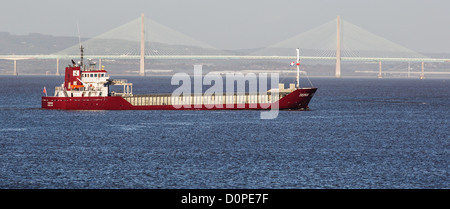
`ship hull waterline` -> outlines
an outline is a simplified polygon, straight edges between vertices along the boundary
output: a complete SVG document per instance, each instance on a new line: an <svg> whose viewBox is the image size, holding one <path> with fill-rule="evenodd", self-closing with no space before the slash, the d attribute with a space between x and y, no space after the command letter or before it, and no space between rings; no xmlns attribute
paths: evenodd
<svg viewBox="0 0 450 209"><path fill-rule="evenodd" d="M274 108L278 106L278 109L283 110L306 110L310 101L317 89L318 88L300 88L302 89L297 89L283 97L279 100L273 103L253 103L231 104L201 104L179 105L133 105L122 96L76 97L58 97L48 96L42 97L42 109L75 110L261 110Z"/></svg>

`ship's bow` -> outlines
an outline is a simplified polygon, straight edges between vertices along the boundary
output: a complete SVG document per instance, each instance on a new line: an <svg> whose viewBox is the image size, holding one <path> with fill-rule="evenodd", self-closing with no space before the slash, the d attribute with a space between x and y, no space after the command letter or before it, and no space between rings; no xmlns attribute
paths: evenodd
<svg viewBox="0 0 450 209"><path fill-rule="evenodd" d="M282 109L301 109L305 110L309 109L309 103L317 90L317 88L301 88L295 90L289 94L279 100L279 108Z"/></svg>

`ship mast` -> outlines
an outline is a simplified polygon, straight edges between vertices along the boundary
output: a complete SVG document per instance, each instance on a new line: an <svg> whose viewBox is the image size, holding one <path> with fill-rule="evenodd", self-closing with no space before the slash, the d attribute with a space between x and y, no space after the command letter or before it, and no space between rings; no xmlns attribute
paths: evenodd
<svg viewBox="0 0 450 209"><path fill-rule="evenodd" d="M80 44L81 55L80 60L80 69L83 69L84 71L83 64L83 55L84 49L82 45Z"/></svg>
<svg viewBox="0 0 450 209"><path fill-rule="evenodd" d="M80 47L81 54L80 61L80 69L84 68L83 67L83 57L84 49L81 42L81 38L80 34L79 25L77 24L78 35Z"/></svg>
<svg viewBox="0 0 450 209"><path fill-rule="evenodd" d="M299 81L300 67L299 69L300 63L299 52L299 48L296 49L297 53L297 64L296 62L297 68L297 75L296 79L297 83L296 87L299 88Z"/></svg>

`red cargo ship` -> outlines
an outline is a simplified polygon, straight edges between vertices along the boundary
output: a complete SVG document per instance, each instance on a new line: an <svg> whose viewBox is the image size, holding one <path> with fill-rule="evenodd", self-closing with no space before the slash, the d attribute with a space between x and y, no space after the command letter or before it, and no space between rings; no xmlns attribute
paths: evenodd
<svg viewBox="0 0 450 209"><path fill-rule="evenodd" d="M65 68L65 79L63 85L55 87L55 96L42 96L42 108L47 109L80 110L227 110L250 109L270 109L276 107L279 109L299 109L304 110L308 109L308 104L318 88L298 88L299 74L299 68L298 49L297 51L297 88L294 84L290 84L289 90L284 88L284 84L279 84L279 89L272 89L263 93L235 93L231 95L225 93L212 95L197 94L175 97L171 94L132 95L132 84L124 80L120 80L110 79L103 67L98 69L95 62L91 62L86 66L83 65L83 56L81 56L81 60L77 65L72 59L72 65ZM110 85L119 85L123 86L123 92L118 93L110 90Z"/></svg>

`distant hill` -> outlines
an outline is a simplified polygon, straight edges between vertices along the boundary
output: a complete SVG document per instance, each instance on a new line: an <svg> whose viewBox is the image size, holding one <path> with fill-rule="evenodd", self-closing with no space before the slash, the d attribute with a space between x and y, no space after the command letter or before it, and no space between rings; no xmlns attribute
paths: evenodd
<svg viewBox="0 0 450 209"><path fill-rule="evenodd" d="M31 33L27 35L14 35L7 32L0 32L0 54L5 55L10 55L14 54L19 55L47 54L55 53L62 50L74 45L78 43L79 41L78 37L66 37L46 35L37 33Z"/></svg>
<svg viewBox="0 0 450 209"><path fill-rule="evenodd" d="M27 35L15 35L8 32L0 32L0 55L14 55L12 54L21 55L46 54L50 54L59 52L75 45L79 43L78 37L55 36L36 33L31 33ZM243 55L247 55L264 48L256 48L254 49L226 50L224 50L230 54ZM427 57L436 58L450 58L450 53L421 53ZM82 38L83 42L90 39L88 38Z"/></svg>

